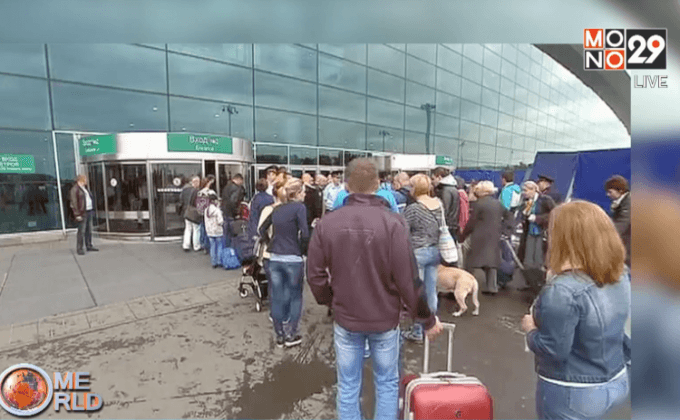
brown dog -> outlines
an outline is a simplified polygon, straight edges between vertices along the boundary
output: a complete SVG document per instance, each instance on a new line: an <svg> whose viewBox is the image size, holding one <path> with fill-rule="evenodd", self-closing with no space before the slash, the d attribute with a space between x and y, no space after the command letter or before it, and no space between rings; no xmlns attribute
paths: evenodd
<svg viewBox="0 0 680 420"><path fill-rule="evenodd" d="M440 265L438 268L438 285L441 290L448 292L453 292L456 300L459 306L459 310L453 313L453 316L460 316L467 311L467 306L465 302L467 296L472 293L472 301L475 307L472 313L474 315L479 315L479 310L480 306L478 298L478 283L475 277L466 271L461 269Z"/></svg>

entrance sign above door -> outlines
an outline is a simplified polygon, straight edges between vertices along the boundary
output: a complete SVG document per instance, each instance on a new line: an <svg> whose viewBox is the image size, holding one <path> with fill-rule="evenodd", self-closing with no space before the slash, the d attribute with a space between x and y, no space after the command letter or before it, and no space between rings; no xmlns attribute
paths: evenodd
<svg viewBox="0 0 680 420"><path fill-rule="evenodd" d="M450 166L453 165L453 160L451 157L447 156L436 156L436 165Z"/></svg>
<svg viewBox="0 0 680 420"><path fill-rule="evenodd" d="M0 154L0 173L17 173L22 174L31 173L35 173L35 160L33 155Z"/></svg>
<svg viewBox="0 0 680 420"><path fill-rule="evenodd" d="M182 133L167 133L168 152L189 152L212 153L233 154L233 143L232 138L226 137L203 135L186 134Z"/></svg>
<svg viewBox="0 0 680 420"><path fill-rule="evenodd" d="M107 135L102 135L85 137L80 139L79 149L81 156L89 156L107 154L117 154L117 149L116 134L109 134Z"/></svg>

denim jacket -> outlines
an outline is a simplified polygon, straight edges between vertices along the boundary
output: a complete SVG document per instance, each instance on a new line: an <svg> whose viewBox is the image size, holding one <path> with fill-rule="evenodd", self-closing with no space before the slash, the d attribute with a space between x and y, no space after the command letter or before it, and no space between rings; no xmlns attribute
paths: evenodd
<svg viewBox="0 0 680 420"><path fill-rule="evenodd" d="M552 278L541 292L534 307L534 315L538 328L527 334L527 344L535 355L536 369L539 375L547 378L574 383L603 383L608 381L621 371L630 360L630 340L625 334L624 330L631 306L631 284L629 272L626 268L618 282L600 287L585 273L574 271L563 273Z"/></svg>

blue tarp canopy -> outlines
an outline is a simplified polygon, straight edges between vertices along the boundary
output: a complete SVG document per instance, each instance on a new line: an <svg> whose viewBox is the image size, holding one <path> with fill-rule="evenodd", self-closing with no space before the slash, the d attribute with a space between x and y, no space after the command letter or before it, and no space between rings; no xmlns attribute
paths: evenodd
<svg viewBox="0 0 680 420"><path fill-rule="evenodd" d="M499 190L502 189L502 174L506 171L502 170L500 171L486 170L456 170L455 175L463 178L466 182L487 180L492 181ZM526 170L516 170L514 173L514 183L521 185L526 174Z"/></svg>
<svg viewBox="0 0 680 420"><path fill-rule="evenodd" d="M570 152L538 152L536 155L530 179L537 182L539 175L545 175L554 179L553 191L557 191L565 201L570 186L576 170L578 153Z"/></svg>
<svg viewBox="0 0 680 420"><path fill-rule="evenodd" d="M607 150L580 152L578 155L578 161L572 196L575 199L583 199L598 204L608 212L610 208L610 201L606 195L604 188L605 181L614 175L620 175L627 179L630 186L631 178L631 149L614 149L612 150Z"/></svg>

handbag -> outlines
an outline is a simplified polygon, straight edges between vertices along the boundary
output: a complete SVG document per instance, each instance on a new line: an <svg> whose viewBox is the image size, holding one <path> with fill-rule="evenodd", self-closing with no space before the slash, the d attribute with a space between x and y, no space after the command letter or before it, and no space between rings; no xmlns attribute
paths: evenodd
<svg viewBox="0 0 680 420"><path fill-rule="evenodd" d="M454 240L449 231L448 227L446 223L444 211L443 204L441 204L442 221L442 225L440 227L440 232L438 244L438 248L440 252L442 259L446 262L452 264L457 263L459 258L458 253L457 246Z"/></svg>

